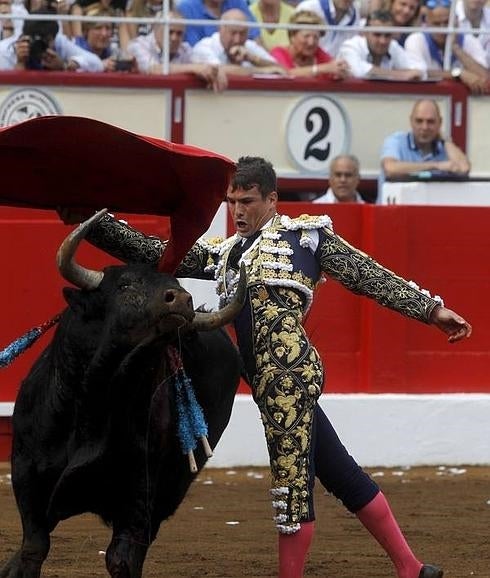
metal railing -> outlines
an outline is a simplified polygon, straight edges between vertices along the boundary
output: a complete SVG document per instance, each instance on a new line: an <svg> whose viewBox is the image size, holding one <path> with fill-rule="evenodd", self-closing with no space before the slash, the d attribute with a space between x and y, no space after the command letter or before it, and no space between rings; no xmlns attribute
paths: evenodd
<svg viewBox="0 0 490 578"><path fill-rule="evenodd" d="M157 17L101 16L92 16L53 14L28 14L24 15L14 14L0 14L0 20L27 20L69 22L95 22L115 24L126 23L158 25L163 25L163 74L169 74L169 44L170 36L169 32L171 24L178 24L187 26L214 25L218 27L222 24L242 26L249 28L297 30L333 30L337 32L364 32L368 29L372 32L389 32L394 34L411 32L423 32L443 34L447 34L444 54L443 69L448 71L451 67L452 47L452 34L490 34L490 30L485 28L459 28L455 26L455 2L451 3L448 27L415 26L411 27L391 26L366 26L362 24L349 26L345 25L327 25L272 23L266 23L251 21L218 20L200 19L171 18L169 0L164 0L162 4L162 15Z"/></svg>

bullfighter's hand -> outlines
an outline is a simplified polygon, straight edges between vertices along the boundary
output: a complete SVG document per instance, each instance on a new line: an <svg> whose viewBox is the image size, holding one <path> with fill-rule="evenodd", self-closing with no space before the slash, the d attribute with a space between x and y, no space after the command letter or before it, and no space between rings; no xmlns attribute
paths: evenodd
<svg viewBox="0 0 490 578"><path fill-rule="evenodd" d="M472 326L463 318L451 310L441 306L436 306L431 314L430 322L446 334L450 343L454 343L470 336L472 332Z"/></svg>

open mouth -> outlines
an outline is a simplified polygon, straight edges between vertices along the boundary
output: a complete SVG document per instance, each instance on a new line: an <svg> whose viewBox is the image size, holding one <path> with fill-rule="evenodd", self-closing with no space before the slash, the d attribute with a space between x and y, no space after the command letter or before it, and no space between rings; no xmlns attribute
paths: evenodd
<svg viewBox="0 0 490 578"><path fill-rule="evenodd" d="M247 229L248 225L245 221L241 220L237 220L235 224L236 224L236 229L239 230Z"/></svg>

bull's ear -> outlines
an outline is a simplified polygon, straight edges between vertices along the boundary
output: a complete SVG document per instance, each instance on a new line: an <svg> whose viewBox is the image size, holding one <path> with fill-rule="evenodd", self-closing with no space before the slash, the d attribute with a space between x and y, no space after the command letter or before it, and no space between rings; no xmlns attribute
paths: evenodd
<svg viewBox="0 0 490 578"><path fill-rule="evenodd" d="M83 312L85 308L84 300L81 296L81 290L71 287L64 287L62 291L63 291L63 295L65 300L68 304L71 309L75 311Z"/></svg>

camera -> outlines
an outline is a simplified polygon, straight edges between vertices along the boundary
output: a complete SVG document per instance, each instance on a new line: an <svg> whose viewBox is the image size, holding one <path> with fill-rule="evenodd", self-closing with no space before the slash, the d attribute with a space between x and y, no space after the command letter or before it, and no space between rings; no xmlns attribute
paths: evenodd
<svg viewBox="0 0 490 578"><path fill-rule="evenodd" d="M42 59L44 52L48 49L49 45L50 39L45 37L41 35L35 35L30 37L30 43L28 64L28 68L33 69L38 69L42 68Z"/></svg>
<svg viewBox="0 0 490 578"><path fill-rule="evenodd" d="M115 62L115 71L131 71L133 64L133 63L132 59L128 59L118 58Z"/></svg>

